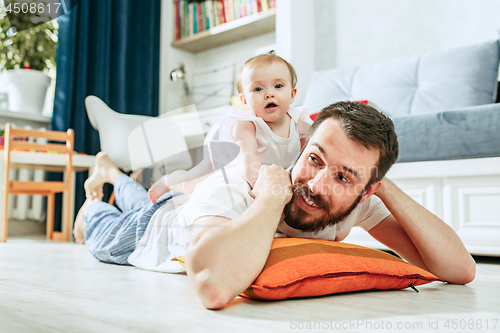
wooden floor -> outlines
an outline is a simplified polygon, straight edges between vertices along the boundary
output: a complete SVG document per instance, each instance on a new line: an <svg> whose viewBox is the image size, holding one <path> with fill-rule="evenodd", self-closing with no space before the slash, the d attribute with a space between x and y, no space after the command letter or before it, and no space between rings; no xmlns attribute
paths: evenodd
<svg viewBox="0 0 500 333"><path fill-rule="evenodd" d="M100 263L91 256L85 246L69 243L48 242L40 238L9 238L8 243L0 243L0 332L213 332L274 332L291 331L408 332L500 332L500 260L496 258L476 258L478 262L476 280L467 286L450 285L436 282L418 287L420 294L411 290L359 292L322 297L271 302L254 301L241 298L235 299L224 309L217 311L206 310L195 295L186 276L145 271L131 267Z"/></svg>

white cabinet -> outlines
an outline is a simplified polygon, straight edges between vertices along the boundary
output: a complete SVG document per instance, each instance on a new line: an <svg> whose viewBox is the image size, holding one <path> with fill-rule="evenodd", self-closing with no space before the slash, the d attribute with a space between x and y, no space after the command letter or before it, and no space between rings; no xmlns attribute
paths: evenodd
<svg viewBox="0 0 500 333"><path fill-rule="evenodd" d="M475 159L405 163L396 164L388 174L388 178L392 179L405 193L439 217L453 229L461 239L470 253L478 255L485 255L500 256L500 157ZM345 240L346 242L386 249L385 247L371 238L362 228L354 228Z"/></svg>

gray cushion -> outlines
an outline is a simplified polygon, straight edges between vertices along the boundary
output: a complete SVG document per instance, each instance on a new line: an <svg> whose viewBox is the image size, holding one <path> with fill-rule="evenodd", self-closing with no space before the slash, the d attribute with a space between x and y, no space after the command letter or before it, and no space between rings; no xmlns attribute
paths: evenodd
<svg viewBox="0 0 500 333"><path fill-rule="evenodd" d="M370 104L390 115L395 116L436 112L445 110L493 103L496 87L500 54L498 41L494 41L475 45L436 52L430 52L415 56L391 60L369 65L352 68L333 69L314 73L303 103L307 107L313 112L319 111L324 107L332 103L343 100L368 100Z"/></svg>
<svg viewBox="0 0 500 333"><path fill-rule="evenodd" d="M472 158L491 157L500 156L500 104L492 104L427 114L392 117L400 146L400 154L398 162L405 162Z"/></svg>

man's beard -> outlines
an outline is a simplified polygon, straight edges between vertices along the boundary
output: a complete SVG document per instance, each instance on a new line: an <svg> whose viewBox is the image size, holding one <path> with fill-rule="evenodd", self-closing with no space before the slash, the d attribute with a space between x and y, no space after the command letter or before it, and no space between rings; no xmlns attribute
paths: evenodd
<svg viewBox="0 0 500 333"><path fill-rule="evenodd" d="M332 226L345 220L358 204L359 203L364 192L362 193L356 198L351 206L344 210L339 211L335 213L331 211L329 203L323 199L320 195L311 193L308 187L304 183L300 182L293 186L293 195L291 201L284 207L284 220L286 224L293 228L308 232L317 233L327 227ZM294 206L295 201L299 200L299 196L302 196L302 193L311 198L318 207L322 209L324 216L313 219L309 217L309 213L302 208L297 202Z"/></svg>

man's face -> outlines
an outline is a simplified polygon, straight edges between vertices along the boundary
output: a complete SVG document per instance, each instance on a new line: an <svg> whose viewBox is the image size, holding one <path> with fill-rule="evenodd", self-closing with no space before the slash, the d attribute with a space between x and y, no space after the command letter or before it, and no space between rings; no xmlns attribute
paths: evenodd
<svg viewBox="0 0 500 333"><path fill-rule="evenodd" d="M289 226L306 231L318 231L329 225L342 221L357 205L365 200L379 188L381 183L377 181L364 191L378 163L380 150L368 149L348 138L341 127L340 122L334 119L326 119L318 128L309 141L291 172L292 183L297 186L292 199L285 209L285 221Z"/></svg>

